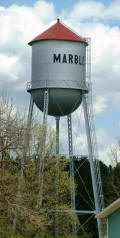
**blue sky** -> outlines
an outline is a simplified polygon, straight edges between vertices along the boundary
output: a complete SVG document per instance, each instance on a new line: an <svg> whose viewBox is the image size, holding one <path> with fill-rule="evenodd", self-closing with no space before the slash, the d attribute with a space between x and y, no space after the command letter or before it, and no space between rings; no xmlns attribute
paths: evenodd
<svg viewBox="0 0 120 238"><path fill-rule="evenodd" d="M65 0L67 1L62 0L58 1L60 0L47 0L46 2L50 3L52 2L55 6L57 12L59 12L63 9L66 8L72 8L75 4L79 2L79 0ZM1 5L7 7L8 7L14 3L18 5L24 5L24 4L29 6L33 6L36 1L34 0L15 0L17 1L11 0L0 0ZM110 4L113 1L111 0L100 0L100 1L98 0L97 2L102 2L106 5Z"/></svg>
<svg viewBox="0 0 120 238"><path fill-rule="evenodd" d="M95 117L96 130L98 141L98 146L100 146L100 157L106 154L106 159L110 147L115 145L117 136L120 136L120 1L118 0L113 1L109 0L90 1L90 0L81 1L77 0L33 0L35 1L29 0L0 0L0 34L1 38L0 43L0 84L1 90L6 91L13 99L20 110L27 110L29 102L29 96L26 92L25 87L27 81L30 81L31 75L31 49L27 44L31 39L39 34L49 26L55 23L58 16L67 25L83 36L91 37L92 41L91 49L92 51L92 71L93 93L93 105Z"/></svg>

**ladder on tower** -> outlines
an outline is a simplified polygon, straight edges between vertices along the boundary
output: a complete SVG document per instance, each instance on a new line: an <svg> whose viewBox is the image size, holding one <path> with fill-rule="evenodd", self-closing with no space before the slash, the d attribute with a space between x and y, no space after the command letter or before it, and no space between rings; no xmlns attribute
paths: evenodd
<svg viewBox="0 0 120 238"><path fill-rule="evenodd" d="M92 97L92 91L91 74L91 39L89 38L87 38L88 46L87 45L86 56L86 81L88 82L89 88L89 93L87 94L86 95L87 111L89 120L89 124L90 132L92 147L92 152L94 164L95 178L96 178L97 190L99 205L100 212L104 207L104 201L102 185L101 177L100 166L98 156L98 152L96 138L95 127L93 118L93 114Z"/></svg>

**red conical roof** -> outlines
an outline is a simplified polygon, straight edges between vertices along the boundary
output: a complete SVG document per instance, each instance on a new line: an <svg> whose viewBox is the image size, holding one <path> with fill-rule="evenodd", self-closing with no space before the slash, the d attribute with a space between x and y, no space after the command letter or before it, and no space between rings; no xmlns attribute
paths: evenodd
<svg viewBox="0 0 120 238"><path fill-rule="evenodd" d="M27 44L31 45L35 42L37 41L46 40L58 40L75 41L85 43L87 43L85 39L80 36L76 34L71 30L61 23L59 19L57 19L57 23L52 26L45 31L41 34L39 35Z"/></svg>

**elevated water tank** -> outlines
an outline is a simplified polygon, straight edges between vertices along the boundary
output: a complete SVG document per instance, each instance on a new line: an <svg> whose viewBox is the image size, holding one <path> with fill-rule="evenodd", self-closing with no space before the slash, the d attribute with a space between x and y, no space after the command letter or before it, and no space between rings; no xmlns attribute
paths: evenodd
<svg viewBox="0 0 120 238"><path fill-rule="evenodd" d="M85 73L86 49L87 43L85 39L76 34L61 23L59 19L58 19L56 24L55 24L30 42L29 43L32 47L32 78L30 86L28 90L31 94L35 103L39 109L43 111L44 93L44 89L49 89L49 103L48 114L55 116L63 116L68 114L72 112L77 109L81 102L82 98L82 93L87 93L85 78Z"/></svg>

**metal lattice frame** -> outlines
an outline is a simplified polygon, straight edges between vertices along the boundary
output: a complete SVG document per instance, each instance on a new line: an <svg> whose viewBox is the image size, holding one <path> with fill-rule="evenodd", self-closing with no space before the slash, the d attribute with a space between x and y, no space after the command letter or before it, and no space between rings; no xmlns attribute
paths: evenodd
<svg viewBox="0 0 120 238"><path fill-rule="evenodd" d="M59 222L58 209L59 205L58 207L59 199L59 125L60 117L56 117L56 205L55 220L55 238L58 238L59 232Z"/></svg>
<svg viewBox="0 0 120 238"><path fill-rule="evenodd" d="M27 125L26 136L25 134L26 138L26 141L25 142L27 147L29 139L28 136L29 138L28 132L29 134L29 130L31 126L31 122L32 118L33 108L34 102L32 97L31 95L30 102L28 116ZM24 174L24 155L21 160L21 165L20 174L20 178L18 186L17 196L21 195L21 185ZM16 209L15 212L13 222L13 229L16 230L17 221L18 217L18 213Z"/></svg>
<svg viewBox="0 0 120 238"><path fill-rule="evenodd" d="M96 162L95 145L93 140L94 136L93 134L92 127L90 120L90 114L88 114L89 107L87 105L85 95L83 97L83 104L84 112L85 122L87 137L88 146L88 150L90 166L91 174L93 189L95 205L96 213L97 214L101 211L100 204L101 194L102 196L101 189L101 180L99 164ZM101 222L98 218L97 220L98 226L99 238L102 238L102 231Z"/></svg>
<svg viewBox="0 0 120 238"><path fill-rule="evenodd" d="M92 98L92 94L91 75L91 47L90 38L87 39L88 43L86 58L86 79L89 84L89 92L87 95L83 95L83 105L85 121L86 131L87 135L88 149L89 157L91 172L92 182L93 186L94 198L95 202L96 214L98 214L104 207L104 203L102 185L101 176L99 162L98 157L98 153L96 139L95 129L93 117ZM99 238L102 238L103 236L101 220L99 219L97 219L98 227Z"/></svg>
<svg viewBox="0 0 120 238"><path fill-rule="evenodd" d="M32 118L33 108L34 102L32 96L31 96L30 100L29 111L28 116L27 127L30 127L31 126L31 122Z"/></svg>
<svg viewBox="0 0 120 238"><path fill-rule="evenodd" d="M94 216L94 215L98 213L104 208L104 204L102 186L100 170L98 156L96 139L94 123L93 117L92 100L91 76L91 48L90 39L87 39L88 43L88 45L86 53L86 73L85 77L86 81L86 85L89 85L88 94L83 94L83 105L85 122L87 138L88 146L88 156L90 164L91 175L92 179L92 183L94 196L95 208L91 209L90 211L86 210L76 210L75 203L75 190L74 177L74 173L78 170L74 165L74 161L75 159L73 155L73 151L72 132L72 126L71 115L70 113L67 117L68 123L68 131L69 153L70 170L71 190L71 204L72 210L71 215L73 219L72 222L72 234L74 238L76 237L79 230L81 229L82 233L86 238L88 237L86 232L84 228L85 224L91 220ZM84 214L88 214L90 215L88 219L82 225L81 222L78 228L76 225L76 213L77 215ZM103 238L102 226L101 221L100 219L97 219L98 229L99 238ZM58 236L58 231L57 229L56 236L57 238ZM84 186L85 186L84 181L82 181L83 185ZM64 211L62 212L68 213L68 211ZM81 181L82 179L79 173ZM84 190L87 190L86 186ZM93 200L92 202L92 203L94 207ZM89 193L88 196L90 196ZM59 209L58 212L60 212ZM57 139L56 142L57 144ZM58 208L57 206L56 209Z"/></svg>
<svg viewBox="0 0 120 238"><path fill-rule="evenodd" d="M81 229L85 237L88 237L84 229L84 224L80 224L77 228L76 221L76 215L85 214L89 214L90 216L85 223L86 224L94 215L98 213L103 209L104 205L102 186L100 170L98 157L96 140L94 123L93 119L92 98L91 75L91 48L90 39L87 39L88 43L86 54L86 76L85 74L86 85L89 85L89 94L83 94L83 105L85 122L86 130L87 137L89 158L91 173L95 205L95 209L90 211L84 210L79 210L81 211L76 210L75 201L75 187L74 178L75 170L74 161L75 159L73 155L72 129L72 123L71 114L67 115L68 128L68 132L69 154L70 170L71 192L71 205L72 211L71 209L72 223L72 234L73 238L76 238L79 228ZM43 131L42 148L39 149L38 154L41 155L40 161L39 172L39 187L40 185L39 196L37 202L40 207L42 205L43 193L44 166L45 152L46 154L45 147L46 138L47 122L48 111L49 97L49 93L48 89L45 89L44 96L43 120ZM55 223L55 237L58 238L59 234L58 220L59 218L58 213L61 212L58 205L59 189L59 159L57 156L56 163L56 200ZM59 119L57 116L56 121L56 154L59 155ZM33 100L31 96L30 106L29 108L28 125L32 124L31 123L32 114L33 108ZM102 231L102 227L101 220L97 219L98 226L99 238L103 238ZM67 213L71 211L61 211L64 213Z"/></svg>
<svg viewBox="0 0 120 238"><path fill-rule="evenodd" d="M88 38L88 42L89 44L87 54L88 59L87 60L87 73L86 77L88 78L89 86L89 94L87 95L86 96L87 109L89 120L89 124L90 128L91 138L93 150L93 156L95 172L98 194L99 204L100 209L101 211L104 207L104 201L102 185L100 169L98 157L98 152L96 136L95 129L94 121L93 116L92 98L92 91L91 74L91 47L90 38Z"/></svg>
<svg viewBox="0 0 120 238"><path fill-rule="evenodd" d="M47 125L48 108L49 100L49 93L47 88L44 93L44 100L43 115L43 127L42 144L41 148L39 148L38 154L40 157L39 173L39 188L40 186L39 192L39 196L37 200L38 206L41 206L42 205L43 195L43 185L44 169L44 162L46 150L45 143L46 143L46 139Z"/></svg>
<svg viewBox="0 0 120 238"><path fill-rule="evenodd" d="M73 151L72 135L72 124L71 115L70 113L67 117L68 121L68 134L69 150L69 157L70 169L70 173L71 189L71 199L72 215L73 220L72 225L72 234L74 238L76 238L77 233L76 224L76 214L75 199L75 190L74 175L74 166Z"/></svg>
<svg viewBox="0 0 120 238"><path fill-rule="evenodd" d="M104 207L104 203L102 186L100 170L99 162L98 157L98 153L96 139L94 123L93 117L92 100L92 96L91 75L91 48L90 39L87 39L88 43L88 46L86 52L86 73L85 77L86 81L86 85L89 85L88 92L88 94L83 94L83 106L85 122L86 131L88 148L88 156L90 164L90 168L92 181L93 191L94 196L95 208L91 209L91 211L84 210L80 210L80 211L75 210L75 206L74 187L71 189L71 193L72 209L73 207L75 213L79 215L80 214L91 214L91 215L84 224L80 224L78 228L77 229L76 234L81 228L81 230L85 237L88 237L84 229L84 226L94 215L99 213ZM100 219L97 219L98 229L99 238L103 238L103 233L102 224ZM72 142L72 138L70 134L69 136L69 157L71 157L70 155L71 153L73 158ZM70 169L72 176L74 176L74 174L72 174L72 171L79 172L78 168L74 168L74 163L71 159L70 161L72 161ZM79 174L80 179L86 191L87 189L85 186L84 182ZM71 128L69 128L69 131L71 131ZM73 225L74 227L74 223L73 221Z"/></svg>

